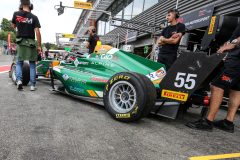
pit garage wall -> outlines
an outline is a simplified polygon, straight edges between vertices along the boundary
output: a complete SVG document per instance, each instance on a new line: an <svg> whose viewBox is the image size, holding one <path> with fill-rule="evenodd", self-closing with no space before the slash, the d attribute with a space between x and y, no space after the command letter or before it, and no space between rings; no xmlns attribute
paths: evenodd
<svg viewBox="0 0 240 160"><path fill-rule="evenodd" d="M187 14L185 13L191 12L202 7L214 4L215 5L214 14L215 15L235 15L240 12L240 1L238 0L179 0L179 4L178 8L181 14L182 15ZM147 23L151 23L155 22L157 25L161 23L161 21L165 19L167 11L171 8L175 8L176 6L176 0L164 0L150 8L144 12L143 12L131 20L138 21ZM120 34L120 42L124 42L127 32L127 30L122 28L116 28L116 29L107 34ZM136 26L133 25L134 29L136 27L143 30L147 30L150 31L149 28L144 27ZM139 32L138 34L138 38L145 36L146 36L146 33L143 33ZM159 32L161 31L156 31Z"/></svg>

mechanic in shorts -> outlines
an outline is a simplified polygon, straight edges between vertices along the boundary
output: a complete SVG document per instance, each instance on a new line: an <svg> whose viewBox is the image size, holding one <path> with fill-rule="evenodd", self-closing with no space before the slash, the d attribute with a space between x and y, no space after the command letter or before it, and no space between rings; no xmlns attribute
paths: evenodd
<svg viewBox="0 0 240 160"><path fill-rule="evenodd" d="M240 42L240 26L239 24L229 41L224 44L217 52L220 53L229 52L224 63L224 69L221 75L216 79L215 79L211 85L211 93L210 110L208 114L207 118L198 120L199 121L188 123L187 126L194 129L208 131L212 131L213 126L219 129L229 132L234 133L234 124L233 122L237 111L240 105L240 46L239 48ZM224 91L228 90L230 89L229 97L228 110L227 114L226 119L218 121L213 122L220 107L224 95Z"/></svg>
<svg viewBox="0 0 240 160"><path fill-rule="evenodd" d="M158 42L159 46L159 50L158 61L160 63L165 64L167 71L175 61L177 58L177 53L180 41L185 32L185 25L181 23L178 23L177 20L180 16L180 14L177 9L170 9L168 12L167 17L166 17L169 24L170 24L168 27L164 28L161 34Z"/></svg>
<svg viewBox="0 0 240 160"><path fill-rule="evenodd" d="M22 68L24 60L28 60L30 65L30 82L31 84L30 89L31 91L35 91L36 79L36 62L38 57L38 53L42 52L41 41L41 36L40 29L41 27L39 22L38 17L31 13L32 8L33 10L33 6L30 1L31 0L21 0L20 2L20 6L19 11L15 12L12 19L12 26L17 29L17 36L16 40L17 46L17 54L16 75L16 79L17 87L18 91L23 89L22 82ZM35 36L36 32L38 48L36 45Z"/></svg>
<svg viewBox="0 0 240 160"><path fill-rule="evenodd" d="M99 42L99 37L96 33L96 28L94 26L90 26L88 30L89 36L88 43L86 44L86 48L90 49L89 50L89 54L93 53L97 44L98 40Z"/></svg>

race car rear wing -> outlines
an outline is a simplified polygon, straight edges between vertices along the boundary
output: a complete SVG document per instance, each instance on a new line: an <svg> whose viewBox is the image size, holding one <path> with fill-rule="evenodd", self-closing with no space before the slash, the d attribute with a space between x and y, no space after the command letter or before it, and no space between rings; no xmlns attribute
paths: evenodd
<svg viewBox="0 0 240 160"><path fill-rule="evenodd" d="M172 66L167 73L167 74L164 78L160 84L161 92L161 98L171 100L183 103L187 101L188 99L199 87L208 77L213 71L221 62L226 55L227 54L214 54L208 57L206 53L187 52L183 52L180 56Z"/></svg>

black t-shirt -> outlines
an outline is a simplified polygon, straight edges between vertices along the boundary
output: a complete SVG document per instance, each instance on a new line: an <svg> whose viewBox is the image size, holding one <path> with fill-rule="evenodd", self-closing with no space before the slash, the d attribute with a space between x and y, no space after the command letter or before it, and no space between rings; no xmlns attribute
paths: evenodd
<svg viewBox="0 0 240 160"><path fill-rule="evenodd" d="M18 11L16 12L15 12L12 19L12 23L16 25L17 29L17 38L26 38L35 39L35 34L34 29L37 28L41 28L41 26L39 22L38 17L33 14L29 12L23 11Z"/></svg>
<svg viewBox="0 0 240 160"><path fill-rule="evenodd" d="M88 40L89 44L89 54L93 53L97 44L97 41L99 41L99 37L95 34L92 36L90 36Z"/></svg>
<svg viewBox="0 0 240 160"><path fill-rule="evenodd" d="M172 35L176 33L180 33L184 34L185 32L185 25L181 23L179 23L173 26L169 26L163 29L163 30L161 34L161 36L165 37L166 38L171 38ZM161 53L165 54L164 53L168 54L169 53L176 54L179 46L179 42L178 44L174 45L176 44L166 44L160 47L160 53Z"/></svg>

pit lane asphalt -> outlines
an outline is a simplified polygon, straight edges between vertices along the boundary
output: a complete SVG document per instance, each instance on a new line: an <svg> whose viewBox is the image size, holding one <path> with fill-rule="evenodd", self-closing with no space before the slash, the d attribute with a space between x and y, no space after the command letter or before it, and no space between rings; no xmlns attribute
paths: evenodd
<svg viewBox="0 0 240 160"><path fill-rule="evenodd" d="M104 109L100 106L78 100L56 93L50 93L49 81L41 81L37 83L38 90L35 92L30 92L29 87L25 87L25 91L19 92L5 73L0 75L0 160L86 160L126 160L183 160L193 156L209 155L240 152L240 118L238 114L236 124L236 131L233 135L216 129L212 132L202 132L189 129L183 125L190 120L194 120L199 118L200 109L191 109L188 114L181 119L171 120L155 116L151 116L135 123L121 123L112 119ZM10 64L11 57L7 56L0 56L0 66ZM227 112L222 110L218 115L218 119L222 118Z"/></svg>

